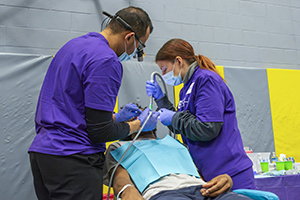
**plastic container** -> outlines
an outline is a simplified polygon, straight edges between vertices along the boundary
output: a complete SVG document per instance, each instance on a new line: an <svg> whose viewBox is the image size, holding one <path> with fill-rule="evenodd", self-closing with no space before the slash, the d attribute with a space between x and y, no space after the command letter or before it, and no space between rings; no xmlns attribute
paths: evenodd
<svg viewBox="0 0 300 200"><path fill-rule="evenodd" d="M276 163L276 167L277 171L285 170L285 162L283 161L277 161Z"/></svg>
<svg viewBox="0 0 300 200"><path fill-rule="evenodd" d="M284 162L285 166L285 170L288 170L293 169L293 161L286 161Z"/></svg>
<svg viewBox="0 0 300 200"><path fill-rule="evenodd" d="M268 172L269 170L269 162L260 162L261 170L263 172Z"/></svg>

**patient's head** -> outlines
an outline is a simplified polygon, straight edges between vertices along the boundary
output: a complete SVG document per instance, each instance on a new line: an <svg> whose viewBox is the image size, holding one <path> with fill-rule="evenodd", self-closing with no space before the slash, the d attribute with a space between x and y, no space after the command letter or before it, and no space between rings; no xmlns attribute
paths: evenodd
<svg viewBox="0 0 300 200"><path fill-rule="evenodd" d="M154 130L150 131L144 131L144 132L142 131L139 136L138 138L156 138L156 129L157 131L156 127ZM131 140L135 137L138 132L136 132L128 136L121 140L123 141L127 141ZM140 110L144 111L147 107L142 108L139 104L135 103L134 103ZM127 121L131 121L135 120L134 118L130 120ZM121 109L124 107L122 106L120 109Z"/></svg>

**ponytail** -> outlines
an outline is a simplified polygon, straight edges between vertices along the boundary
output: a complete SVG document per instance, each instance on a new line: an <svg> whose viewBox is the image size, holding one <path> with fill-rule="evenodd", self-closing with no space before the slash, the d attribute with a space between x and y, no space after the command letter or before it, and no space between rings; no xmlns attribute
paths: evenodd
<svg viewBox="0 0 300 200"><path fill-rule="evenodd" d="M216 73L225 81L225 80L220 74L217 70L214 64L210 59L205 56L199 54L196 56L195 54L195 58L200 68L205 69L212 71Z"/></svg>

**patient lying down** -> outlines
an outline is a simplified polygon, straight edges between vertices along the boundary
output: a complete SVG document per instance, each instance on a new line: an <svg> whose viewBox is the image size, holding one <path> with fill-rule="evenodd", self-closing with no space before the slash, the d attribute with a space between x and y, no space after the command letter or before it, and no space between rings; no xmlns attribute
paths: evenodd
<svg viewBox="0 0 300 200"><path fill-rule="evenodd" d="M196 168L186 148L181 143L167 135L164 139L156 139L155 130L147 132L142 132L136 142L132 145L130 149L124 157L121 163L117 168L113 178L113 188L115 193L123 200L136 200L140 199L153 200L185 200L194 199L200 200L204 199L233 200L249 200L250 198L230 191L233 183L231 178L226 174L219 175L206 183L200 178ZM107 171L104 177L104 183L107 184L110 178L112 172L118 161L129 145L128 140L132 140L136 134L133 134L122 141L113 143L109 146L106 155L106 165Z"/></svg>

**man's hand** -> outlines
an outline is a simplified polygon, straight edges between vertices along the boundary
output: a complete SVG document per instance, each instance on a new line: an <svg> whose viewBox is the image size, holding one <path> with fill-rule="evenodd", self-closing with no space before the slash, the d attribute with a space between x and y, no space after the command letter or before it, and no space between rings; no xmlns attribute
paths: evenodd
<svg viewBox="0 0 300 200"><path fill-rule="evenodd" d="M115 122L121 122L129 120L140 115L141 114L141 110L133 103L128 103L130 104L126 104L123 109L122 109L117 113L115 115Z"/></svg>
<svg viewBox="0 0 300 200"><path fill-rule="evenodd" d="M203 185L203 189L200 190L203 196L208 197L214 197L218 196L224 192L226 192L230 190L233 184L232 180L230 176L226 174L222 174L214 178L210 181Z"/></svg>

